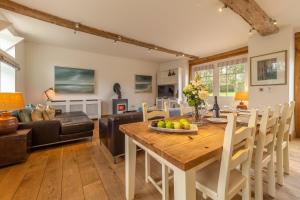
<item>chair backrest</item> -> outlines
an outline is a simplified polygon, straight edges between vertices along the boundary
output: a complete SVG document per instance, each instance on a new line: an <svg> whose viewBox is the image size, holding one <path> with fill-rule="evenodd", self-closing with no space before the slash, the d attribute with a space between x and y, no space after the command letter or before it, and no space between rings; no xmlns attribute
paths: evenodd
<svg viewBox="0 0 300 200"><path fill-rule="evenodd" d="M169 110L168 103L166 102L164 102L164 109L163 111L157 110L153 110L155 111L148 112L148 108L147 103L142 103L143 117L143 121L145 122L153 118L159 117L168 118L169 118Z"/></svg>
<svg viewBox="0 0 300 200"><path fill-rule="evenodd" d="M275 113L277 112L271 112L271 107L267 107L263 112L259 130L258 138L256 141L255 160L255 164L261 163L263 159L264 154L269 155L273 154L274 152L274 146L275 138L277 134L279 127L279 118L278 114ZM267 151L264 150L267 149Z"/></svg>
<svg viewBox="0 0 300 200"><path fill-rule="evenodd" d="M181 116L189 114L192 114L194 109L193 107L187 105L182 102L180 104L180 114Z"/></svg>
<svg viewBox="0 0 300 200"><path fill-rule="evenodd" d="M228 118L228 123L225 130L223 149L220 170L218 188L218 196L222 199L228 199L224 197L228 196L228 190L230 175L232 170L237 168L238 166L242 166L242 174L248 177L250 169L253 149L254 139L255 130L257 122L257 110L251 110L251 116L249 122L248 127L243 127L237 130L236 129L236 120L237 116L234 114L229 114L227 118ZM235 150L235 146L239 146L239 148Z"/></svg>
<svg viewBox="0 0 300 200"><path fill-rule="evenodd" d="M293 101L289 103L291 104L285 103L283 106L282 111L280 117L280 121L279 119L280 124L277 136L277 144L280 144L280 142L287 141L289 140L289 132L293 117L295 105L295 102Z"/></svg>

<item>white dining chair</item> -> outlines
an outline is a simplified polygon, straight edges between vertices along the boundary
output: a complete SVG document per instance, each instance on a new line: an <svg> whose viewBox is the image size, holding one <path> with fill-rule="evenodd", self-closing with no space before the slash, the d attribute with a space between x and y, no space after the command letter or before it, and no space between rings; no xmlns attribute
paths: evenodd
<svg viewBox="0 0 300 200"><path fill-rule="evenodd" d="M162 177L161 181L155 181L151 176L151 164L150 160L151 160L150 156L146 151L145 153L145 181L148 183L152 183L155 188L162 194L162 199L164 200L168 200L169 198L169 170L167 166L165 164L161 163L162 167ZM152 119L157 118L169 118L169 111L168 102L164 102L163 110L156 110L149 112L148 113L148 108L147 103L143 103L142 105L143 115L143 121L146 122Z"/></svg>
<svg viewBox="0 0 300 200"><path fill-rule="evenodd" d="M197 172L196 179L196 188L203 193L202 194L205 199L208 197L214 200L228 200L233 198L238 193L242 192L242 200L250 200L251 196L250 181L250 172L255 132L257 121L257 111L252 109L248 127L243 127L237 130L236 129L236 114L228 114L228 123L225 130L223 149L221 161L217 161Z"/></svg>
<svg viewBox="0 0 300 200"><path fill-rule="evenodd" d="M255 189L255 200L263 200L263 169L267 167L267 175L268 193L271 197L275 197L275 181L274 158L274 154L275 138L278 131L279 126L278 115L272 113L270 106L263 111L262 118L260 122L259 132L255 140L255 153L253 159L252 168L254 169Z"/></svg>
<svg viewBox="0 0 300 200"><path fill-rule="evenodd" d="M279 129L277 134L276 147L276 168L277 182L280 186L284 184L284 173L289 174L289 132L292 121L293 115L294 113L295 103L293 100L290 104L286 103L284 104L281 112L280 117L279 123L280 123Z"/></svg>

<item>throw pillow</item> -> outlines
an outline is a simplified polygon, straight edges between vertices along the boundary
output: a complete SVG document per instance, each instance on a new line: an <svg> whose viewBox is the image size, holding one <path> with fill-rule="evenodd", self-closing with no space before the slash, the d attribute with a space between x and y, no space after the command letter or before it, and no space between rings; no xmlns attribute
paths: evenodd
<svg viewBox="0 0 300 200"><path fill-rule="evenodd" d="M27 108L19 110L18 115L19 120L20 118L20 122L28 122L32 121L31 115L32 109L30 108Z"/></svg>
<svg viewBox="0 0 300 200"><path fill-rule="evenodd" d="M53 107L49 106L48 105L44 111L43 109L43 116L44 120L50 120L54 119L55 115L55 109Z"/></svg>
<svg viewBox="0 0 300 200"><path fill-rule="evenodd" d="M43 116L44 106L43 106L39 104L40 105L37 105L35 109L32 110L31 115L32 121L40 121L44 120Z"/></svg>

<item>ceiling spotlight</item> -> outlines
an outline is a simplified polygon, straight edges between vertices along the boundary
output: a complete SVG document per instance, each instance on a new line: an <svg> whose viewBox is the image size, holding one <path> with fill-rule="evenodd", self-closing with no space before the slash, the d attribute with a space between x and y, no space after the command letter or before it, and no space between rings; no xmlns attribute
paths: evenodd
<svg viewBox="0 0 300 200"><path fill-rule="evenodd" d="M252 27L249 31L249 34L252 34L255 30L256 29Z"/></svg>
<svg viewBox="0 0 300 200"><path fill-rule="evenodd" d="M155 47L154 46L154 50L157 50L159 48Z"/></svg>
<svg viewBox="0 0 300 200"><path fill-rule="evenodd" d="M77 30L80 26L80 24L79 23L75 23L75 27Z"/></svg>
<svg viewBox="0 0 300 200"><path fill-rule="evenodd" d="M227 8L227 5L224 5L218 9L219 12L223 12L223 10Z"/></svg>
<svg viewBox="0 0 300 200"><path fill-rule="evenodd" d="M185 57L185 54L180 55L183 57Z"/></svg>
<svg viewBox="0 0 300 200"><path fill-rule="evenodd" d="M152 50L150 47L148 50L149 53L153 51Z"/></svg>
<svg viewBox="0 0 300 200"><path fill-rule="evenodd" d="M273 19L271 19L271 22L274 24L272 25L277 25L277 20Z"/></svg>
<svg viewBox="0 0 300 200"><path fill-rule="evenodd" d="M122 37L120 36L118 36L118 40L121 41L122 39Z"/></svg>

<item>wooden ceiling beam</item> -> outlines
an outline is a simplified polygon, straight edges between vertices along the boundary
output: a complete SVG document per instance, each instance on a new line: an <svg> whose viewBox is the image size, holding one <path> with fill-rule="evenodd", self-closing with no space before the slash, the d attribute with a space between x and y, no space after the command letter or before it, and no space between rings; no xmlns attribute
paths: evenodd
<svg viewBox="0 0 300 200"><path fill-rule="evenodd" d="M11 27L11 23L3 20L0 20L0 31L9 27L10 25Z"/></svg>
<svg viewBox="0 0 300 200"><path fill-rule="evenodd" d="M255 0L219 0L222 2L228 7L243 18L249 25L257 31L260 35L265 36L273 34L278 32L279 28L274 23L274 19L268 16L266 12L259 6Z"/></svg>
<svg viewBox="0 0 300 200"><path fill-rule="evenodd" d="M192 60L189 61L189 65L192 66L196 65L210 62L218 60L224 59L235 56L246 54L248 53L248 46L247 46L240 48L225 52L217 54L210 56L200 58Z"/></svg>
<svg viewBox="0 0 300 200"><path fill-rule="evenodd" d="M76 31L82 32L101 37L117 41L126 43L145 48L166 53L171 54L178 56L184 56L191 59L195 59L199 57L182 52L162 47L154 44L148 43L131 38L96 28L92 27L82 24L50 14L42 11L25 6L9 0L0 0L0 8L14 12L23 15L40 20L46 22L51 23L63 27L75 30Z"/></svg>

